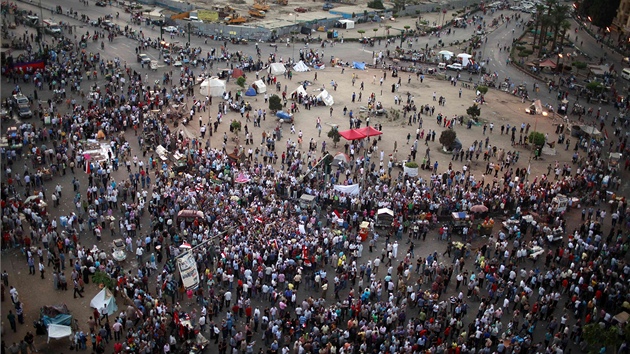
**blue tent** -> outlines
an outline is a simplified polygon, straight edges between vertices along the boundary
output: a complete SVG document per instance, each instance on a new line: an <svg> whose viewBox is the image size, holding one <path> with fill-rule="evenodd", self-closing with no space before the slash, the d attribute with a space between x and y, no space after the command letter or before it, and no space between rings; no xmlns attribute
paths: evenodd
<svg viewBox="0 0 630 354"><path fill-rule="evenodd" d="M252 87L251 87L245 92L245 96L256 96L256 90Z"/></svg>
<svg viewBox="0 0 630 354"><path fill-rule="evenodd" d="M361 70L365 70L365 63L363 62L353 62L353 68Z"/></svg>

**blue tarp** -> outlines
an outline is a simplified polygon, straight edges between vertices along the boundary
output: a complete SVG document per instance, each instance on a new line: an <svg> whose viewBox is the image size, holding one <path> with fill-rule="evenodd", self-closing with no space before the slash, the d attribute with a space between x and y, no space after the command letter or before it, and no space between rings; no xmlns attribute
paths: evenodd
<svg viewBox="0 0 630 354"><path fill-rule="evenodd" d="M50 317L43 315L42 318L42 322L47 326L50 324L54 324L70 326L72 323L72 315L66 314L60 314L54 317Z"/></svg>
<svg viewBox="0 0 630 354"><path fill-rule="evenodd" d="M245 92L245 96L256 96L256 90L252 87L251 87Z"/></svg>
<svg viewBox="0 0 630 354"><path fill-rule="evenodd" d="M289 113L282 111L278 111L276 114L277 117L284 120L288 120L292 119L291 113L290 115Z"/></svg>
<svg viewBox="0 0 630 354"><path fill-rule="evenodd" d="M365 70L365 63L363 62L353 62L353 68L361 70Z"/></svg>

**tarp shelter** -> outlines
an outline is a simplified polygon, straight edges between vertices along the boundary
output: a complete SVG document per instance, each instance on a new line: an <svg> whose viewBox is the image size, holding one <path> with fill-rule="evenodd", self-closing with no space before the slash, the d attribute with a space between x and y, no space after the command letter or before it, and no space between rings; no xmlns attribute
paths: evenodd
<svg viewBox="0 0 630 354"><path fill-rule="evenodd" d="M106 313L106 314L110 315L115 314L118 309L115 298L112 292L107 288L103 288L90 302L90 306L95 309L99 311L102 315Z"/></svg>
<svg viewBox="0 0 630 354"><path fill-rule="evenodd" d="M536 114L542 114L543 110L541 101L539 100L535 100L530 107L530 112L532 109L532 108L534 109Z"/></svg>
<svg viewBox="0 0 630 354"><path fill-rule="evenodd" d="M272 75L276 76L283 75L286 71L284 64L278 63L271 63L268 69L268 72Z"/></svg>
<svg viewBox="0 0 630 354"><path fill-rule="evenodd" d="M310 70L310 68L302 61L300 61L293 66L294 71L299 72L305 72Z"/></svg>
<svg viewBox="0 0 630 354"><path fill-rule="evenodd" d="M244 75L243 70L236 68L237 69L233 69L231 77L232 76L234 78L238 78Z"/></svg>
<svg viewBox="0 0 630 354"><path fill-rule="evenodd" d="M252 86L256 91L258 93L264 93L267 91L266 86L266 85L263 80L256 80L252 85Z"/></svg>
<svg viewBox="0 0 630 354"><path fill-rule="evenodd" d="M555 68L557 64L550 59L546 59L538 64L538 66L542 68L546 67Z"/></svg>
<svg viewBox="0 0 630 354"><path fill-rule="evenodd" d="M461 59L462 65L463 66L465 67L468 66L469 62L469 60L472 56L472 55L465 53L461 53L457 55L458 60L459 59Z"/></svg>
<svg viewBox="0 0 630 354"><path fill-rule="evenodd" d="M210 77L202 82L200 86L200 94L204 96L217 97L221 97L225 93L225 89L226 85L224 80L220 80L218 77Z"/></svg>
<svg viewBox="0 0 630 354"><path fill-rule="evenodd" d="M353 62L353 68L356 69L363 70L367 69L365 67L366 64L363 62Z"/></svg>
<svg viewBox="0 0 630 354"><path fill-rule="evenodd" d="M443 56L445 60L449 60L454 54L453 52L447 50L443 50L437 53L442 56Z"/></svg>
<svg viewBox="0 0 630 354"><path fill-rule="evenodd" d="M317 99L322 101L326 106L331 106L334 104L334 100L332 96L327 90L324 90L317 95Z"/></svg>
<svg viewBox="0 0 630 354"><path fill-rule="evenodd" d="M72 323L72 316L69 311L66 305L59 305L55 306L44 306L40 309L41 321L47 326L52 324L65 325L70 326Z"/></svg>
<svg viewBox="0 0 630 354"><path fill-rule="evenodd" d="M64 325L50 324L48 327L48 342L50 342L50 339L56 339L73 336L72 335L72 328L69 326Z"/></svg>
<svg viewBox="0 0 630 354"><path fill-rule="evenodd" d="M295 90L291 92L291 95L292 97L294 93L297 93L298 97L300 94L304 97L308 95L308 94L302 85L299 85Z"/></svg>
<svg viewBox="0 0 630 354"><path fill-rule="evenodd" d="M348 163L350 162L350 158L347 154L340 152L339 152L334 156L333 160L336 161L340 161L347 164Z"/></svg>
<svg viewBox="0 0 630 354"><path fill-rule="evenodd" d="M256 91L253 87L250 87L250 89L249 87L245 93L245 96L256 96Z"/></svg>
<svg viewBox="0 0 630 354"><path fill-rule="evenodd" d="M306 35L310 35L312 33L312 29L308 27L302 26L301 29L300 33Z"/></svg>
<svg viewBox="0 0 630 354"><path fill-rule="evenodd" d="M355 22L351 20L344 19L337 21L340 23L340 27L346 29L353 29L355 26Z"/></svg>
<svg viewBox="0 0 630 354"><path fill-rule="evenodd" d="M353 140L357 140L366 138L366 135L362 134L362 133L355 129L352 129L348 130L340 131L339 133L344 139L352 141Z"/></svg>
<svg viewBox="0 0 630 354"><path fill-rule="evenodd" d="M382 135L382 132L376 129L371 126L367 126L359 129L356 129L357 131L366 137L370 137L375 136Z"/></svg>

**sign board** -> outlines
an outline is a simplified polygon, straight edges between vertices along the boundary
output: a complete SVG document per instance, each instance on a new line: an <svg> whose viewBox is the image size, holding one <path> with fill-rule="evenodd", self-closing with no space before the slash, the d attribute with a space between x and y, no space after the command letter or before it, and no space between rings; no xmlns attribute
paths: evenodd
<svg viewBox="0 0 630 354"><path fill-rule="evenodd" d="M186 289L196 289L199 285L200 280L195 260L191 252L187 252L177 259L177 264L182 280L183 284Z"/></svg>

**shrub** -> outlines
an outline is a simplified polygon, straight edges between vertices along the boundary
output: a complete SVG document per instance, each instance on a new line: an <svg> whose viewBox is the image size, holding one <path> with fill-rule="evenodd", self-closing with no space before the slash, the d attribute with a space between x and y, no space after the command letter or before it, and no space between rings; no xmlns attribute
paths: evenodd
<svg viewBox="0 0 630 354"><path fill-rule="evenodd" d="M410 168L418 168L419 165L414 161L409 161L405 163L405 167Z"/></svg>

